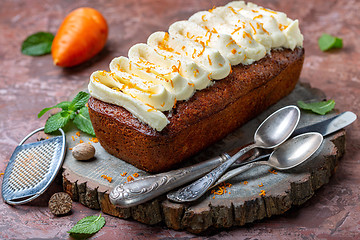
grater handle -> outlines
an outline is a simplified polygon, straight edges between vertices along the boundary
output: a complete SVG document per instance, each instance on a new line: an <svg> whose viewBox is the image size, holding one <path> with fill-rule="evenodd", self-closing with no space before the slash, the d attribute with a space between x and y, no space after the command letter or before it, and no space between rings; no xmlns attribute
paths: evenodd
<svg viewBox="0 0 360 240"><path fill-rule="evenodd" d="M18 146L19 146L23 145L26 141L27 140L36 133L44 130L45 127L40 127L42 128L39 128L35 130L30 133L20 142ZM64 138L65 133L64 132L60 127L59 130L61 133Z"/></svg>
<svg viewBox="0 0 360 240"><path fill-rule="evenodd" d="M24 142L36 133L41 131L44 130L44 127L40 127L42 128L39 128L35 130L30 133L20 142L18 146L24 145L23 144Z"/></svg>

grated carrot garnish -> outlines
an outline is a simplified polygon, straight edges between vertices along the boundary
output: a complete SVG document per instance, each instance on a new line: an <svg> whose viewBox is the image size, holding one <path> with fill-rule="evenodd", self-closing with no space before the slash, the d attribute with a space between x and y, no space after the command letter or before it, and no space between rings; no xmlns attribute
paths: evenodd
<svg viewBox="0 0 360 240"><path fill-rule="evenodd" d="M209 65L212 65L212 62L209 55L207 56L209 63Z"/></svg>
<svg viewBox="0 0 360 240"><path fill-rule="evenodd" d="M128 176L127 179L128 183L129 182L131 181L135 179L131 176Z"/></svg>
<svg viewBox="0 0 360 240"><path fill-rule="evenodd" d="M139 174L138 173L134 173L133 175L135 178L139 177Z"/></svg>
<svg viewBox="0 0 360 240"><path fill-rule="evenodd" d="M264 16L260 14L260 15L254 17L253 20L255 20L257 18L262 18Z"/></svg>
<svg viewBox="0 0 360 240"><path fill-rule="evenodd" d="M243 38L247 37L252 40L253 38L252 37L248 32L244 31L243 34Z"/></svg>
<svg viewBox="0 0 360 240"><path fill-rule="evenodd" d="M211 192L211 194L214 194L213 199L215 199L215 195L224 195L222 194L227 193L232 194L226 190L232 186L230 183L222 182L224 183L222 183L217 186L217 190L213 189Z"/></svg>
<svg viewBox="0 0 360 240"><path fill-rule="evenodd" d="M276 175L277 173L273 168L272 170L268 170L269 172Z"/></svg>
<svg viewBox="0 0 360 240"><path fill-rule="evenodd" d="M227 47L232 44L234 43L235 44L237 43L233 40L232 40L225 46Z"/></svg>
<svg viewBox="0 0 360 240"><path fill-rule="evenodd" d="M264 8L259 8L262 10L275 14L277 14L277 12Z"/></svg>
<svg viewBox="0 0 360 240"><path fill-rule="evenodd" d="M288 26L280 24L279 25L279 30L283 31L284 30L288 27Z"/></svg>
<svg viewBox="0 0 360 240"><path fill-rule="evenodd" d="M241 29L241 27L239 27L235 29L234 30L231 34L233 34Z"/></svg>
<svg viewBox="0 0 360 240"><path fill-rule="evenodd" d="M124 173L120 174L122 177L126 176L127 172L122 172Z"/></svg>
<svg viewBox="0 0 360 240"><path fill-rule="evenodd" d="M96 137L94 138L90 138L89 140L94 143L98 143L98 139Z"/></svg>
<svg viewBox="0 0 360 240"><path fill-rule="evenodd" d="M195 55L197 50L195 48L194 51L192 55L192 58L196 58L193 56Z"/></svg>
<svg viewBox="0 0 360 240"><path fill-rule="evenodd" d="M112 177L108 177L107 175L101 175L101 177L107 180L111 183L112 179Z"/></svg>
<svg viewBox="0 0 360 240"><path fill-rule="evenodd" d="M189 32L187 32L186 37L190 39L194 38L195 35L191 36L190 37Z"/></svg>
<svg viewBox="0 0 360 240"><path fill-rule="evenodd" d="M213 26L213 29L210 31L214 33L219 33L217 31Z"/></svg>
<svg viewBox="0 0 360 240"><path fill-rule="evenodd" d="M229 6L228 8L235 14L237 14L237 12L232 8L234 7Z"/></svg>
<svg viewBox="0 0 360 240"><path fill-rule="evenodd" d="M255 35L256 33L256 29L254 27L251 22L249 23L252 28L254 32Z"/></svg>
<svg viewBox="0 0 360 240"><path fill-rule="evenodd" d="M261 190L261 193L259 195L261 196L265 196L266 194L265 190Z"/></svg>
<svg viewBox="0 0 360 240"><path fill-rule="evenodd" d="M263 31L269 35L269 32L264 29L263 24L264 23L260 23L260 25Z"/></svg>
<svg viewBox="0 0 360 240"><path fill-rule="evenodd" d="M199 54L198 53L198 57L202 55L204 53L205 49L205 43L201 41L198 42L201 44L203 48Z"/></svg>
<svg viewBox="0 0 360 240"><path fill-rule="evenodd" d="M195 70L194 71L194 77L196 77L199 72L199 70L197 69Z"/></svg>

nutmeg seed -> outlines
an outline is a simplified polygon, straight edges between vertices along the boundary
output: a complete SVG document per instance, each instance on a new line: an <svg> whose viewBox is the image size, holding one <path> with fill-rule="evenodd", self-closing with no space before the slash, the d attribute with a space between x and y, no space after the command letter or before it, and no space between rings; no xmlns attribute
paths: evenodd
<svg viewBox="0 0 360 240"><path fill-rule="evenodd" d="M91 144L87 143L82 143L77 145L73 148L72 153L73 157L78 160L88 160L94 157L95 153L95 149Z"/></svg>
<svg viewBox="0 0 360 240"><path fill-rule="evenodd" d="M72 200L69 194L68 194L64 192L59 192L52 195L49 201L49 208L52 214L53 213L55 215L61 215L66 214L71 211L72 205Z"/></svg>

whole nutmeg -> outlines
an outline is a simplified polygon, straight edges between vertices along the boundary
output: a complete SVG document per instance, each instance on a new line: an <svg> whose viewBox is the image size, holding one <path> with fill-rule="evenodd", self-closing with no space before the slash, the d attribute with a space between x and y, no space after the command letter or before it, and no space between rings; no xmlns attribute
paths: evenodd
<svg viewBox="0 0 360 240"><path fill-rule="evenodd" d="M76 145L72 150L72 154L75 159L80 160L88 160L94 157L95 153L95 149L91 144L87 143L83 143Z"/></svg>
<svg viewBox="0 0 360 240"><path fill-rule="evenodd" d="M66 214L71 211L72 205L72 200L69 194L68 194L64 192L59 192L52 195L49 201L49 208L52 214L53 213L55 215L62 215Z"/></svg>

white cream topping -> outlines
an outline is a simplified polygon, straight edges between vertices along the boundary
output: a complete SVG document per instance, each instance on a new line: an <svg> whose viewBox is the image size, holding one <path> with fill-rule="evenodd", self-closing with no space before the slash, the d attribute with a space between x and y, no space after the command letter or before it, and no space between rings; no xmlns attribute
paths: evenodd
<svg viewBox="0 0 360 240"><path fill-rule="evenodd" d="M262 58L274 48L288 48L293 49L303 44L303 37L300 31L298 21L289 19L284 13L273 11L253 4L240 1L233 1L222 7L196 13L186 21L179 21L172 24L169 28L169 33L163 32L156 32L150 35L146 44L137 44L131 47L128 54L129 58L123 57L114 58L110 64L110 72L102 71L96 71L91 76L88 88L91 95L97 99L124 107L137 118L159 132L168 124L168 120L163 112L168 111L175 107L177 101L187 100L193 95L195 90L201 90L213 84L215 80L219 80L228 76L231 71L231 65L250 64Z"/></svg>
<svg viewBox="0 0 360 240"><path fill-rule="evenodd" d="M183 56L173 51L169 51L165 50L162 46L163 39L167 37L165 32L155 32L149 36L147 43L150 46L158 53L166 59L167 61L172 62L173 66L178 66L180 62L179 71L180 69L180 74L190 80L195 86L196 90L200 90L205 88L211 84L210 72L205 69L189 58Z"/></svg>
<svg viewBox="0 0 360 240"><path fill-rule="evenodd" d="M169 29L170 34L172 33L171 30L176 31L181 34L185 37L193 41L199 42L203 44L208 48L212 48L218 50L221 55L226 59L228 59L231 65L238 65L244 57L244 52L242 48L233 41L232 37L228 34L221 34L209 31L203 28L199 25L193 22L189 21L178 21L171 25ZM223 66L224 63L219 62L214 64L221 67L223 71L227 72L228 68Z"/></svg>
<svg viewBox="0 0 360 240"><path fill-rule="evenodd" d="M274 11L257 5L252 3L248 3L247 6L244 1L235 1L227 4L226 7L233 7L235 11L236 11L248 18L254 19L263 25L272 38L273 42L271 48L277 48L281 47L293 49L298 46L303 46L303 36L300 31L299 26L298 20L293 20L287 17L285 13Z"/></svg>
<svg viewBox="0 0 360 240"><path fill-rule="evenodd" d="M191 80L187 79L180 74L179 67L179 63L174 63L169 61L158 53L152 48L145 44L137 44L130 48L128 55L130 59L134 65L134 69L131 70L143 78L151 80L154 83L163 85L168 91L174 95L177 100L186 100L190 98L193 94L195 90L194 85Z"/></svg>

